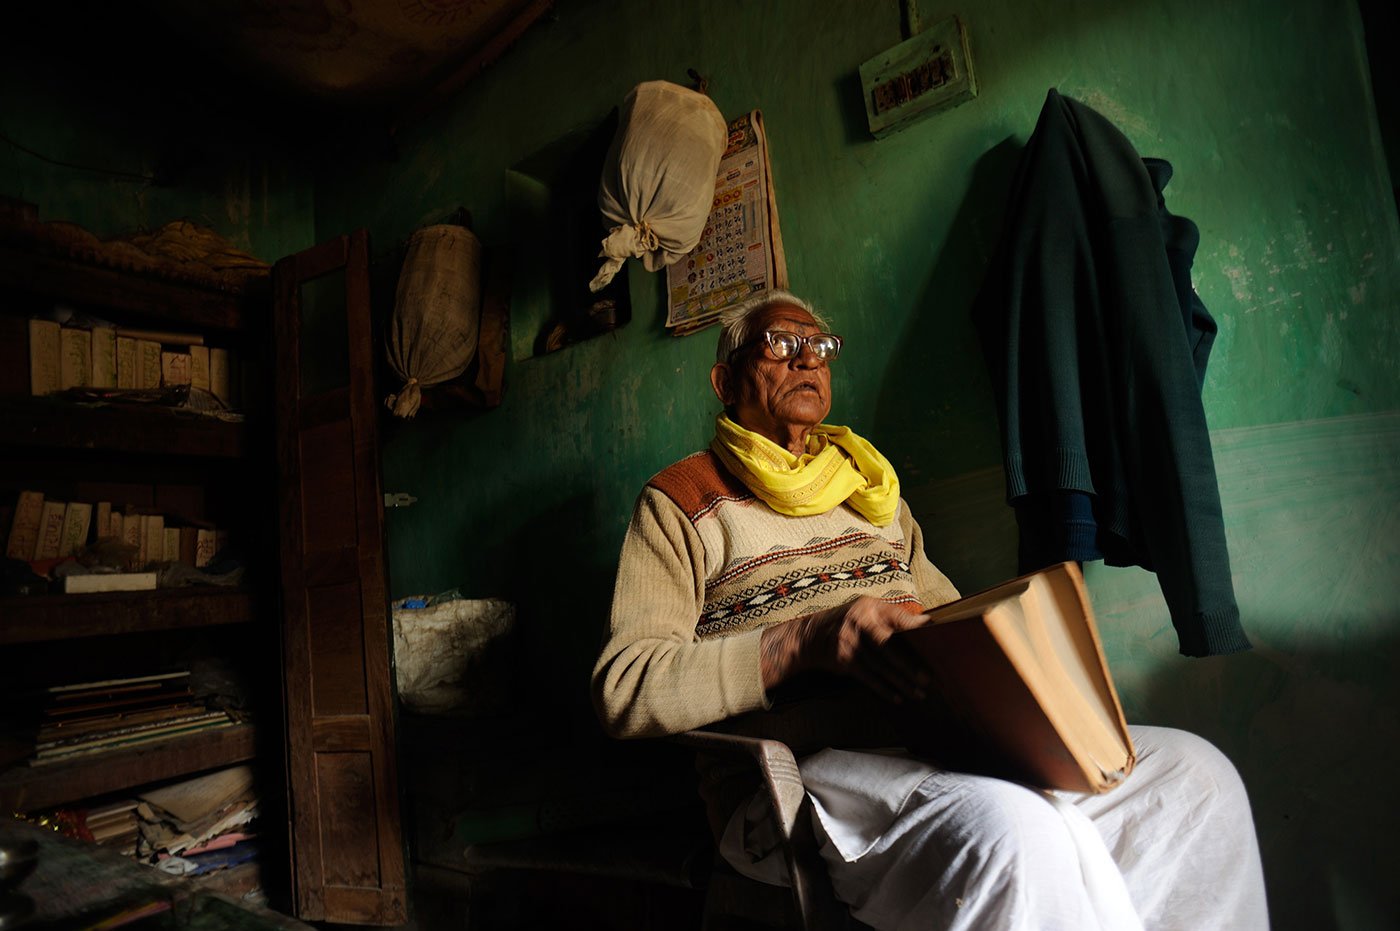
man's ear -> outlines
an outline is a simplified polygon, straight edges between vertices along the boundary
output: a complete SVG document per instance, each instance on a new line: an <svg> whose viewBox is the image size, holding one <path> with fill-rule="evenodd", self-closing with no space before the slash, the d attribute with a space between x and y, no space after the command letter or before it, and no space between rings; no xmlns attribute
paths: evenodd
<svg viewBox="0 0 1400 931"><path fill-rule="evenodd" d="M732 404L732 387L731 383L732 371L730 366L726 363L717 362L713 366L710 373L710 379L714 393L723 406L727 408Z"/></svg>

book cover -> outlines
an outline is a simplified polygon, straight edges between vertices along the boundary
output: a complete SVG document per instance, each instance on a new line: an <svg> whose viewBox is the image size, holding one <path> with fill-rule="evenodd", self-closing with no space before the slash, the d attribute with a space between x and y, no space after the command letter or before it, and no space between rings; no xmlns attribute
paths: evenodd
<svg viewBox="0 0 1400 931"><path fill-rule="evenodd" d="M161 344L153 341L137 339L136 343L137 361L137 382L134 387L141 389L152 389L161 387L161 367L162 359Z"/></svg>
<svg viewBox="0 0 1400 931"><path fill-rule="evenodd" d="M137 389L140 376L139 370L137 341L132 338L118 335L115 340L117 387L123 389Z"/></svg>
<svg viewBox="0 0 1400 931"><path fill-rule="evenodd" d="M42 396L61 390L61 326L55 321L33 319L29 321L29 346L30 388L32 396Z"/></svg>
<svg viewBox="0 0 1400 931"><path fill-rule="evenodd" d="M85 502L71 502L67 504L62 525L59 556L71 556L86 545L91 524L93 504Z"/></svg>
<svg viewBox="0 0 1400 931"><path fill-rule="evenodd" d="M92 573L68 575L63 577L63 591L70 594L154 590L157 586L157 572L117 572L115 573Z"/></svg>
<svg viewBox="0 0 1400 931"><path fill-rule="evenodd" d="M210 373L210 351L208 347L195 345L190 347L190 384L193 389L211 390Z"/></svg>
<svg viewBox="0 0 1400 931"><path fill-rule="evenodd" d="M1044 787L1091 793L1104 793L1119 784L1134 767L1135 751L1106 662L1080 571L1074 563L1062 563L929 611L929 624L890 637L891 648L910 650L933 679L926 699L899 706L911 749L947 768L984 773Z"/></svg>
<svg viewBox="0 0 1400 931"><path fill-rule="evenodd" d="M190 385L191 381L190 353L185 352L161 352L161 381L164 386Z"/></svg>
<svg viewBox="0 0 1400 931"><path fill-rule="evenodd" d="M63 528L66 502L45 500L43 504L38 542L33 556L35 560L59 557L63 536Z"/></svg>
<svg viewBox="0 0 1400 931"><path fill-rule="evenodd" d="M7 557L26 561L34 559L38 543L43 512L44 498L42 492L32 491L21 491L18 496L7 543Z"/></svg>
<svg viewBox="0 0 1400 931"><path fill-rule="evenodd" d="M60 389L88 386L91 379L92 357L92 341L90 331L77 328L65 327L60 329Z"/></svg>
<svg viewBox="0 0 1400 931"><path fill-rule="evenodd" d="M117 386L116 332L112 327L94 327L91 331L91 385L100 388L113 388Z"/></svg>

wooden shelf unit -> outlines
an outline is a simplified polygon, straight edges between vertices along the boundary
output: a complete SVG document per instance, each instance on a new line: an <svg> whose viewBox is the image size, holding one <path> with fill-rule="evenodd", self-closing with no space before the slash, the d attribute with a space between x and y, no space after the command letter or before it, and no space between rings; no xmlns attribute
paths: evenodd
<svg viewBox="0 0 1400 931"><path fill-rule="evenodd" d="M275 466L270 444L246 424L155 406L91 404L28 395L26 318L60 303L121 326L203 335L211 344L236 349L246 362L257 358L270 330L268 281L255 279L243 287L226 287L191 274L175 278L96 264L81 257L65 257L42 245L28 245L0 228L0 321L10 345L8 378L0 377L0 453L4 491L84 482L122 484L194 484L235 512L257 498L247 490L250 475L271 476ZM79 656L84 674L139 675L150 643L175 644L152 654L186 663L188 656L222 657L226 639L215 630L261 621L270 601L261 587L275 575L268 567L250 587L196 587L134 592L0 596L0 649L11 672L28 664L35 678L63 674L61 656ZM0 769L0 811L26 812L73 804L254 759L262 744L254 723L241 723L140 746L81 756L36 767L21 761ZM267 681L246 668L248 657L276 652L273 625L256 625L242 662L250 684ZM275 729L279 697L249 702ZM265 551L266 540L241 540L251 553ZM272 523L270 514L249 519L249 527ZM260 649L252 640L266 637L267 649Z"/></svg>
<svg viewBox="0 0 1400 931"><path fill-rule="evenodd" d="M156 782L247 761L255 756L255 727L249 723L192 734L136 748L80 757L70 761L37 766L18 765L0 773L0 810L7 812L36 810L68 802L121 791Z"/></svg>
<svg viewBox="0 0 1400 931"><path fill-rule="evenodd" d="M164 631L252 622L255 617L255 598L247 589L190 588L132 592L19 596L0 598L0 645L7 645L130 633Z"/></svg>
<svg viewBox="0 0 1400 931"><path fill-rule="evenodd" d="M5 444L68 450L101 450L114 452L222 458L238 458L246 453L245 425L167 408L84 404L53 398L0 398L0 432Z"/></svg>

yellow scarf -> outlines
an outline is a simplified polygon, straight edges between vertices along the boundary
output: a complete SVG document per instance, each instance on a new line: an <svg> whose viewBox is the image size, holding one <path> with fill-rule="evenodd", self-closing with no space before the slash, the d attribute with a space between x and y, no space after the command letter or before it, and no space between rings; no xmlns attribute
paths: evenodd
<svg viewBox="0 0 1400 931"><path fill-rule="evenodd" d="M722 413L717 419L715 436L710 445L723 464L763 501L778 512L792 517L826 513L845 501L876 526L888 526L895 518L899 501L899 482L891 463L868 442L846 427L818 424L807 437L807 453L797 456L762 435L747 430Z"/></svg>

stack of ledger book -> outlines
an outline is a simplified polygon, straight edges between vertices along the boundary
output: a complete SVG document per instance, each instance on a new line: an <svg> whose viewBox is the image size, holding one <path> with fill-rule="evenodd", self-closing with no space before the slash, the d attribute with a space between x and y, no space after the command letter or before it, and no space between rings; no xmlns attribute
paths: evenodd
<svg viewBox="0 0 1400 931"><path fill-rule="evenodd" d="M929 624L893 635L891 648L911 651L932 680L925 699L900 706L909 748L948 769L993 775L1041 787L1087 793L1103 793L1115 787L1132 771L1136 754L1103 652L1081 572L1074 563L1062 563L929 611Z"/></svg>
<svg viewBox="0 0 1400 931"><path fill-rule="evenodd" d="M34 755L29 761L30 766L42 766L96 754L147 746L208 730L229 727L236 723L226 711L209 708L190 688L188 670L51 687L45 690L47 701L39 724Z"/></svg>

